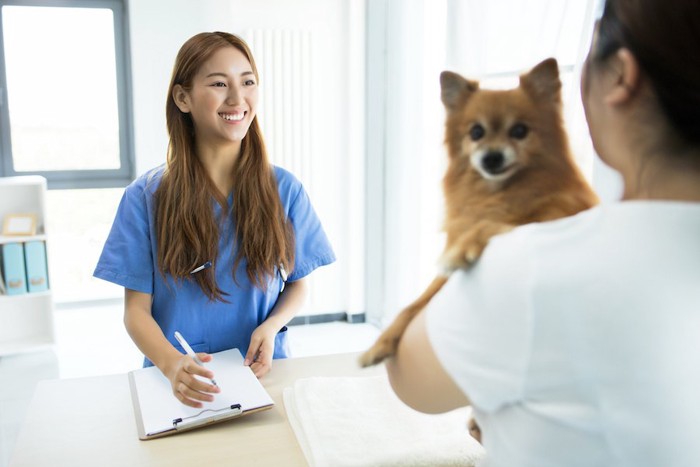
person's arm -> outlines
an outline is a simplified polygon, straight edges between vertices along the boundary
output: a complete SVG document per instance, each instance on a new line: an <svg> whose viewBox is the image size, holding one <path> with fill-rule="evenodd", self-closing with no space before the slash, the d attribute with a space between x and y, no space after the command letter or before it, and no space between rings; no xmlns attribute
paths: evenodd
<svg viewBox="0 0 700 467"><path fill-rule="evenodd" d="M153 362L170 381L174 396L185 405L198 408L202 407L201 401L213 401L213 396L209 393L216 393L220 392L219 388L199 380L193 376L198 375L208 379L214 378L213 372L195 363L192 358L179 352L166 338L151 314L151 295L125 288L125 306L124 323L128 333L137 346L147 358ZM205 353L197 353L198 358L203 362L210 361L212 357Z"/></svg>
<svg viewBox="0 0 700 467"><path fill-rule="evenodd" d="M258 326L252 334L249 348L246 354L244 364L249 365L259 379L271 370L276 335L300 310L308 294L308 286L306 277L296 281L287 283L283 292L278 299L270 314L264 322Z"/></svg>
<svg viewBox="0 0 700 467"><path fill-rule="evenodd" d="M441 413L471 404L469 400L446 372L435 354L428 338L426 327L425 312L421 312L412 320L401 339L395 356L387 360L386 365L389 380L394 391L403 402L414 409L426 413Z"/></svg>

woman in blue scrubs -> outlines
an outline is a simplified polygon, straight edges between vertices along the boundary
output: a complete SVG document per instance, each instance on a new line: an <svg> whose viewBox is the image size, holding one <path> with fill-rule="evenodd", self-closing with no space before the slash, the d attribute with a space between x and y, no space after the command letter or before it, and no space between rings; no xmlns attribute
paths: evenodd
<svg viewBox="0 0 700 467"><path fill-rule="evenodd" d="M259 378L270 370L273 358L288 357L286 324L296 315L307 295L306 275L336 258L303 186L292 174L269 163L256 117L258 98L258 74L252 54L244 41L234 35L217 32L198 34L187 41L178 52L168 93L166 116L170 140L166 164L143 175L126 188L94 275L125 287L125 327L146 358L145 366L156 365L171 382L174 395L184 404L201 408L201 401L211 401L219 388L194 377L214 378L214 374L185 354L173 334L181 331L202 362L212 360L209 354L236 347L246 352L245 361Z"/></svg>

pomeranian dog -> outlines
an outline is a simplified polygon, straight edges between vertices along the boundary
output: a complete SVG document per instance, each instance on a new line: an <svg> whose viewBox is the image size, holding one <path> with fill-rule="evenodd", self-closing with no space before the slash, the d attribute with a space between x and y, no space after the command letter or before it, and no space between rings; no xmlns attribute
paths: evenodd
<svg viewBox="0 0 700 467"><path fill-rule="evenodd" d="M446 110L446 128L445 139L449 161L442 185L446 204L444 228L447 243L439 263L443 270L416 301L400 312L391 325L385 329L373 346L360 357L360 364L365 367L376 364L395 354L400 339L408 324L444 285L452 271L470 266L478 259L491 237L508 231L520 225L551 220L575 214L597 204L598 199L578 169L572 157L563 123L560 79L556 60L550 57L520 77L519 87L509 90L481 90L478 82L465 79L456 73L445 71L440 76L441 98Z"/></svg>

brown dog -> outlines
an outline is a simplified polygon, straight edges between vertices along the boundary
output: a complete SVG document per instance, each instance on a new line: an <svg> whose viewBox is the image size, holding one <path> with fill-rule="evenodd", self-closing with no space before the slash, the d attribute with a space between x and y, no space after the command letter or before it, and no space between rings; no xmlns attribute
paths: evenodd
<svg viewBox="0 0 700 467"><path fill-rule="evenodd" d="M447 235L445 249L440 261L445 273L436 277L422 295L399 314L394 321L380 336L374 345L360 357L360 365L365 366L376 364L395 353L399 340L411 320L432 298L446 282L450 273L456 269L468 267L478 259L491 237L510 230L519 225L551 220L575 214L597 204L598 199L577 168L570 151L562 117L561 86L556 59L546 59L520 78L520 87L510 90L480 90L478 82L468 80L455 73L446 71L441 74L442 101L446 109L446 142L449 160L443 183L446 211L444 229Z"/></svg>

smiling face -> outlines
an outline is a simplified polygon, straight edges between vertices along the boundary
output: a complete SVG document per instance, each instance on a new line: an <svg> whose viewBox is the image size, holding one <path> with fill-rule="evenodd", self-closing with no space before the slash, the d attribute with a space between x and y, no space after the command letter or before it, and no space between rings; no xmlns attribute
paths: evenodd
<svg viewBox="0 0 700 467"><path fill-rule="evenodd" d="M528 73L520 76L520 87L509 90L481 90L477 82L468 80L455 73L445 71L441 76L442 98L447 110L446 137L451 163L472 178L477 177L493 188L500 188L522 170L549 165L549 159L562 159L564 138L560 123L561 109L560 90L561 86L556 61L549 59L539 64Z"/></svg>
<svg viewBox="0 0 700 467"><path fill-rule="evenodd" d="M180 85L174 86L173 95L175 103L182 112L190 114L194 125L195 139L198 146L218 147L233 146L238 149L256 114L258 95L257 79L250 63L244 54L234 46L218 48L202 65L194 77L189 90Z"/></svg>

